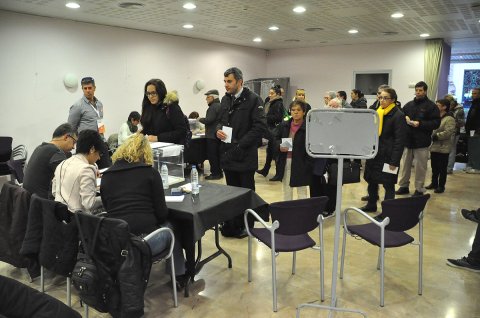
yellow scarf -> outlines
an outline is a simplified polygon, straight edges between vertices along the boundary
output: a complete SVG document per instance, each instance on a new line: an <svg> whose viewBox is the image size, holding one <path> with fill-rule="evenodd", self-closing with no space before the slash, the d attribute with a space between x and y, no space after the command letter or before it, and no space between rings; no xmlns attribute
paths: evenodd
<svg viewBox="0 0 480 318"><path fill-rule="evenodd" d="M379 127L378 134L380 137L382 133L383 123L383 117L389 113L396 105L397 104L393 103L388 106L389 107L383 108L380 106L377 110L377 112L379 116Z"/></svg>

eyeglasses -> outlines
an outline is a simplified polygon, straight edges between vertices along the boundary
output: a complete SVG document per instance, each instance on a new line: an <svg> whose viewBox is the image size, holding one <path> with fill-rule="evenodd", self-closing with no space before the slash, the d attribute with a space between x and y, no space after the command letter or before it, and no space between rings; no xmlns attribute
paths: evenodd
<svg viewBox="0 0 480 318"><path fill-rule="evenodd" d="M378 99L381 100L392 100L392 98L388 97L379 96Z"/></svg>
<svg viewBox="0 0 480 318"><path fill-rule="evenodd" d="M77 141L77 139L71 135L67 135L67 137L73 138L71 139L74 141L74 145Z"/></svg>
<svg viewBox="0 0 480 318"><path fill-rule="evenodd" d="M144 94L148 97L153 97L158 96L157 92L147 92Z"/></svg>
<svg viewBox="0 0 480 318"><path fill-rule="evenodd" d="M81 84L94 83L94 79L91 77L85 77L81 79Z"/></svg>

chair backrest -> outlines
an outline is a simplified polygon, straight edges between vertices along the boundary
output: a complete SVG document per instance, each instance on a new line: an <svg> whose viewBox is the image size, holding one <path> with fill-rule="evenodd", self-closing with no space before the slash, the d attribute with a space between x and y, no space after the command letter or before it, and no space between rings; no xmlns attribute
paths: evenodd
<svg viewBox="0 0 480 318"><path fill-rule="evenodd" d="M270 213L273 221L279 220L280 226L276 232L276 233L286 235L297 235L306 233L311 231L318 226L317 217L324 209L329 198L324 196L325 197L316 197L305 199L277 202L270 204Z"/></svg>
<svg viewBox="0 0 480 318"><path fill-rule="evenodd" d="M25 145L19 145L12 149L12 151L11 158L14 160L21 160L26 161L28 157L28 153L27 149Z"/></svg>
<svg viewBox="0 0 480 318"><path fill-rule="evenodd" d="M430 194L423 194L425 195L388 200L382 201L382 212L381 217L390 217L390 223L384 228L389 231L401 232L406 231L416 226L422 216L421 214L423 211L430 196Z"/></svg>
<svg viewBox="0 0 480 318"><path fill-rule="evenodd" d="M6 162L11 159L12 149L12 144L13 138L11 137L2 137L4 136L0 137L0 162Z"/></svg>

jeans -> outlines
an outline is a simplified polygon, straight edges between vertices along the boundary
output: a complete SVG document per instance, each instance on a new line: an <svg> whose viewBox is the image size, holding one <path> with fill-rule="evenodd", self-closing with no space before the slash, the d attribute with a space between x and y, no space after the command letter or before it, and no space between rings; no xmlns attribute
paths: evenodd
<svg viewBox="0 0 480 318"><path fill-rule="evenodd" d="M445 153L431 152L431 159L432 177L432 181L431 183L434 187L445 188L445 185L447 177L447 169L449 154Z"/></svg>

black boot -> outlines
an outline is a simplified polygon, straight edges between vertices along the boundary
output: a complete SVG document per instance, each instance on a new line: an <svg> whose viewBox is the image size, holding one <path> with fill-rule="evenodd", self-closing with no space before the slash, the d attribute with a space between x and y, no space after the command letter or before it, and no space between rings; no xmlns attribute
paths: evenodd
<svg viewBox="0 0 480 318"><path fill-rule="evenodd" d="M259 170L256 170L256 172L264 176L265 178L268 174L270 169L270 166L265 165L263 169Z"/></svg>

